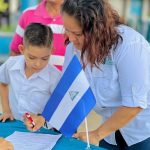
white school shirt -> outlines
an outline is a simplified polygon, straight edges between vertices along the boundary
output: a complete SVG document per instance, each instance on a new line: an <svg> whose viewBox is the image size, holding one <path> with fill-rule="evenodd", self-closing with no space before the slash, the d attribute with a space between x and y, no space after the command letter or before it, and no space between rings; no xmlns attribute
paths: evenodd
<svg viewBox="0 0 150 150"><path fill-rule="evenodd" d="M2 83L9 84L9 104L13 115L15 119L22 120L22 118L25 112L30 112L35 114L42 113L43 109L46 104L58 81L60 76L60 72L54 67L48 64L46 67L39 72L38 73L34 73L32 76L27 79L25 75L24 69L25 63L24 56L13 56L15 57L11 57L1 66L0 67L0 82Z"/></svg>
<svg viewBox="0 0 150 150"><path fill-rule="evenodd" d="M103 122L110 118L115 111L116 111L118 107L122 106L133 107L139 107L143 108L142 112L141 112L130 122L122 128L120 130L121 133L126 142L129 146L144 140L150 137L150 46L148 42L143 38L143 36L138 33L134 30L126 26L122 25L117 28L123 40L122 44L120 41L115 51L110 50L110 54L106 59L104 64L99 65L100 69L93 67L92 72L89 63L85 69L85 73L89 82L96 99L95 111L103 117ZM65 59L64 68L65 69L73 56L76 53L80 61L80 51L75 49L72 43L67 46ZM115 136L114 132L104 139L111 144L116 145Z"/></svg>

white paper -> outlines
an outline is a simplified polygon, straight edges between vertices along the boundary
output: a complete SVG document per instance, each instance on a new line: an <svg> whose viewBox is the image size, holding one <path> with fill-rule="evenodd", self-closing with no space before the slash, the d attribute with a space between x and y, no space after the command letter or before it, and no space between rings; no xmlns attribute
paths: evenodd
<svg viewBox="0 0 150 150"><path fill-rule="evenodd" d="M61 136L61 134L57 135L45 134L37 133L21 132L16 132L18 131L15 132L6 138L8 141L12 142L14 146L14 150L51 150L54 146L58 140Z"/></svg>

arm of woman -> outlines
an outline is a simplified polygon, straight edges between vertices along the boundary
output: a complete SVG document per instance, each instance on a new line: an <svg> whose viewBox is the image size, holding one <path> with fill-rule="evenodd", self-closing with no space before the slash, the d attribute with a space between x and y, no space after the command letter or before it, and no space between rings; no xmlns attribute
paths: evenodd
<svg viewBox="0 0 150 150"><path fill-rule="evenodd" d="M113 132L121 128L131 121L142 109L143 108L137 107L127 107L121 106L123 107L119 107L117 111L105 122L101 125L95 130L89 132L89 137L91 145L92 144L98 144L100 140L104 139L106 137L112 133ZM80 132L73 135L75 136L73 137L77 138L82 139L80 140L86 141L86 133L84 132Z"/></svg>

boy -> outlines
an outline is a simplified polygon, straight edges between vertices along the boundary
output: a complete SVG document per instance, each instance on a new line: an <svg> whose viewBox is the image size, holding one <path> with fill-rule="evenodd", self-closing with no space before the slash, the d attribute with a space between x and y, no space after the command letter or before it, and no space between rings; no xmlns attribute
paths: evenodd
<svg viewBox="0 0 150 150"><path fill-rule="evenodd" d="M55 67L48 64L50 56L50 49L52 49L53 34L51 30L48 26L43 25L39 23L31 23L26 29L24 34L24 38L23 45L19 45L19 49L22 55L9 58L0 68L0 91L2 103L3 115L0 116L0 120L4 122L8 119L12 120L15 119L22 120L25 112L29 112L37 114L42 112L42 111L58 81L60 76L60 73ZM7 90L9 86L9 91Z"/></svg>

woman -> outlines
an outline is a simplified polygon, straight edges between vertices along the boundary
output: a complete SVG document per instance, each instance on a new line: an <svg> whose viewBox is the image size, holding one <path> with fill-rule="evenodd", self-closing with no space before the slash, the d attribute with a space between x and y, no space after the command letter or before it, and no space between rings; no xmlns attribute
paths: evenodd
<svg viewBox="0 0 150 150"><path fill-rule="evenodd" d="M118 14L112 8L106 0L65 0L62 6L62 16L65 30L68 37L67 43L69 43L66 50L64 69L68 65L75 52L82 64L96 99L95 111L103 117L103 123L96 129L89 132L90 143L95 144L99 143L99 146L109 149L123 149L130 150L134 149L138 150L150 150L150 90L150 45L141 35L131 28L125 25L121 20ZM74 135L77 138L86 141L86 136L85 132L81 132ZM39 128L39 124L44 122L44 119L39 117L39 121L35 120L37 122L37 128Z"/></svg>
<svg viewBox="0 0 150 150"><path fill-rule="evenodd" d="M0 150L13 150L13 145L9 142L2 138L0 138Z"/></svg>

